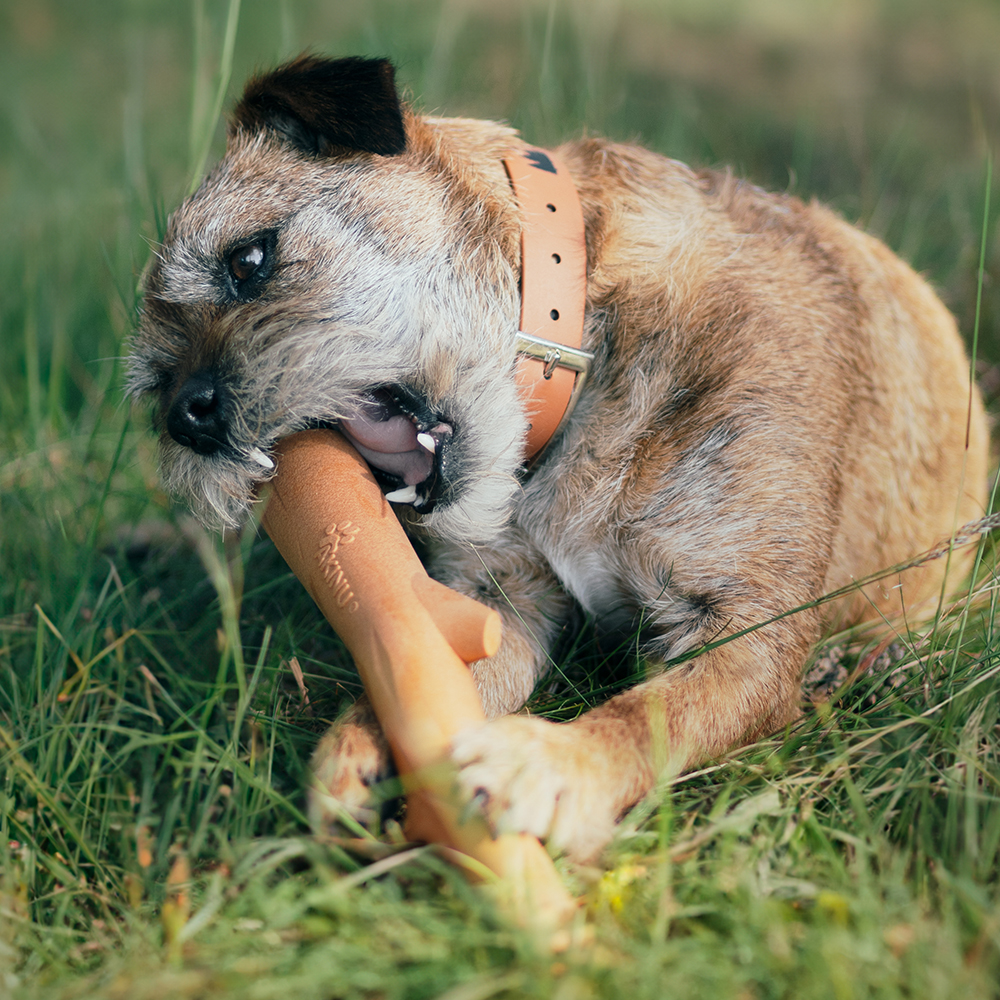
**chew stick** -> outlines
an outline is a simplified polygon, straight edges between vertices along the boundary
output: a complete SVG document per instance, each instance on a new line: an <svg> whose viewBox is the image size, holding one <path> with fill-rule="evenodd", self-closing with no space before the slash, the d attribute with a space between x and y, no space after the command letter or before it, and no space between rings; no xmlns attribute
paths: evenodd
<svg viewBox="0 0 1000 1000"><path fill-rule="evenodd" d="M474 860L498 876L502 899L521 923L555 928L576 910L541 843L529 836L506 834L493 838L479 815L465 815L455 797L454 773L446 756L452 737L460 730L486 720L467 662L496 653L501 638L498 614L429 578L363 459L340 434L327 430L301 432L282 441L277 449L278 472L271 486L262 522L277 547L349 649L390 746L407 793L407 835L413 838L438 843Z"/></svg>

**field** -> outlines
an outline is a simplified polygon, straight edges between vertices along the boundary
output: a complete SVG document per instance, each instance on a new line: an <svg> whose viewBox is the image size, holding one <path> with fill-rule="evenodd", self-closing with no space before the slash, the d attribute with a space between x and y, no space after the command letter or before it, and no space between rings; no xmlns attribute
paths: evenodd
<svg viewBox="0 0 1000 1000"><path fill-rule="evenodd" d="M423 109L508 120L541 145L587 132L637 140L692 164L729 164L761 185L824 200L893 247L933 282L960 322L990 411L1000 408L1000 104L1000 8L994 0L521 0L496 5L474 0L191 0L0 0L0 742L0 998L35 1000L248 997L485 1000L489 998L985 998L1000 995L1000 650L995 546L984 538L975 576L927 629L883 645L841 634L818 650L814 674L827 677L795 728L664 787L634 811L598 866L559 864L593 936L555 956L539 948L427 847L393 855L393 823L361 854L311 837L301 788L316 735L360 689L349 660L267 540L251 531L221 541L203 532L159 490L149 417L123 401L121 361L135 317L139 277L168 214L223 144L219 115L249 72L304 50L391 56L407 93ZM587 631L536 693L534 709L570 719L643 668L625 657L609 662ZM291 667L301 666L308 702Z"/></svg>

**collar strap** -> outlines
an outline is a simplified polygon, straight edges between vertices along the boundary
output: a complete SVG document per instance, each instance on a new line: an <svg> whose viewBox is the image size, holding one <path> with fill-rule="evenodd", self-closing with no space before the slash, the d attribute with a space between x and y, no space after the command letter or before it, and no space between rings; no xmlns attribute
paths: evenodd
<svg viewBox="0 0 1000 1000"><path fill-rule="evenodd" d="M530 147L503 160L522 214L521 316L517 342L518 359L516 376L530 421L524 457L529 464L538 458L549 442L566 423L585 383L594 354L581 350L586 292L586 249L583 217L577 190L565 165L552 152Z"/></svg>

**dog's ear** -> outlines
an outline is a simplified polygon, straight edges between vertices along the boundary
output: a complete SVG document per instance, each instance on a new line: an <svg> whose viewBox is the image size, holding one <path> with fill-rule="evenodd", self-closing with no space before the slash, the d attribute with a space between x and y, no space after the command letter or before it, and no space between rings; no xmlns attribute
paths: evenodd
<svg viewBox="0 0 1000 1000"><path fill-rule="evenodd" d="M266 128L274 130L301 151L314 155L325 155L338 148L388 155L399 154L405 150L406 140L401 107L394 81L394 68L388 60L354 57L331 60L304 54L295 60L250 80L233 114L233 125L251 132Z"/></svg>

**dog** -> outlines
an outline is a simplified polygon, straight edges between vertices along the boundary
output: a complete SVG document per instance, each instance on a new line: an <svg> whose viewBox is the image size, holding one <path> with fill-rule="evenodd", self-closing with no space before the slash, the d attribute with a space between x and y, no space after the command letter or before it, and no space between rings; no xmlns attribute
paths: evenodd
<svg viewBox="0 0 1000 1000"><path fill-rule="evenodd" d="M933 612L948 586L943 559L867 585L850 586L931 546L984 511L988 439L984 412L954 320L927 284L882 244L817 203L766 192L723 171L694 169L646 149L590 137L556 149L575 182L584 218L587 278L583 346L594 361L574 411L542 454L527 467L523 447L530 419L516 383L523 216L502 162L526 148L514 130L493 122L423 116L400 101L388 61L305 56L251 80L233 113L225 156L173 215L144 279L140 320L130 348L128 392L153 406L165 483L211 525L239 526L272 473L274 443L302 428L331 425L362 446L374 427L422 440L405 458L365 453L407 528L423 539L430 571L442 582L497 609L504 623L500 652L471 666L489 721L457 736L451 749L460 787L497 829L530 832L578 860L593 859L613 835L617 820L659 781L789 725L799 713L801 675L811 651L829 630L868 621L909 624ZM607 635L632 637L646 663L646 679L566 724L518 713L582 611ZM363 699L322 739L313 761L319 796L363 812L372 785L391 772L386 743ZM956 551L948 572L958 582L969 563ZM836 602L815 603L839 587L849 589Z"/></svg>

